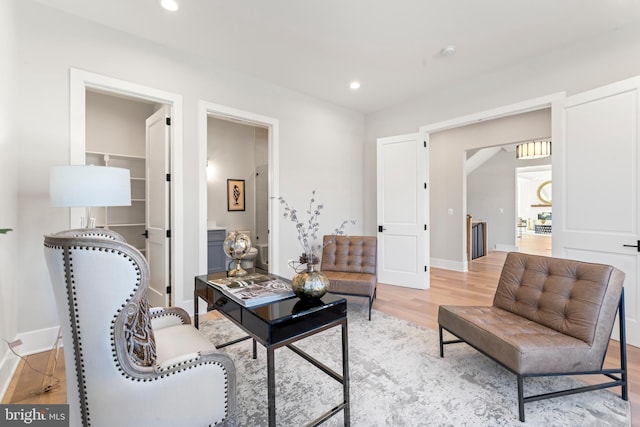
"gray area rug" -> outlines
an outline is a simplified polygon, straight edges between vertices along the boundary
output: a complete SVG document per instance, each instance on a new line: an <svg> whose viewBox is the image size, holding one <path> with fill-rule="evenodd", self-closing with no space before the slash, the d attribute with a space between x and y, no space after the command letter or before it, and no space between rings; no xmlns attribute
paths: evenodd
<svg viewBox="0 0 640 427"><path fill-rule="evenodd" d="M613 392L602 390L525 404L526 424L520 423L518 419L516 376L465 344L445 346L445 357L440 359L437 333L374 310L369 323L365 306L350 302L348 315L351 409L351 426L362 426L623 426L630 425L629 405ZM303 426L342 401L342 386L284 346L275 352L277 424L281 426ZM238 421L241 426L267 426L266 350L258 344L258 359L251 359L251 341L248 340L221 350L230 354L236 364L237 374ZM337 372L341 372L341 328L336 327L300 341L296 345L318 359ZM244 335L242 331L226 319L203 321L200 328L215 343L219 344ZM537 394L583 384L573 378L540 378L525 380L525 395ZM344 425L341 412L323 425L331 426Z"/></svg>

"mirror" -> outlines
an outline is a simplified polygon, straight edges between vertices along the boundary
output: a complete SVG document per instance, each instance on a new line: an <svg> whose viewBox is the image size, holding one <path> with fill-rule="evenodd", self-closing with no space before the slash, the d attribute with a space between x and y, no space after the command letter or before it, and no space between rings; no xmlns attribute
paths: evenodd
<svg viewBox="0 0 640 427"><path fill-rule="evenodd" d="M538 199L544 204L551 205L552 201L552 181L551 180L543 182L538 188L537 193Z"/></svg>

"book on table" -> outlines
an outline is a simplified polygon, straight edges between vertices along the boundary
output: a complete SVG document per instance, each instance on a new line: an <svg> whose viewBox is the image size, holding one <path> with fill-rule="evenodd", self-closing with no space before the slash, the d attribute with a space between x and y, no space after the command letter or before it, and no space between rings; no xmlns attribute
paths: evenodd
<svg viewBox="0 0 640 427"><path fill-rule="evenodd" d="M208 282L219 289L226 295L243 305L249 307L268 303L291 297L295 295L290 284L282 280L272 276L257 273L239 277L230 277L208 280Z"/></svg>

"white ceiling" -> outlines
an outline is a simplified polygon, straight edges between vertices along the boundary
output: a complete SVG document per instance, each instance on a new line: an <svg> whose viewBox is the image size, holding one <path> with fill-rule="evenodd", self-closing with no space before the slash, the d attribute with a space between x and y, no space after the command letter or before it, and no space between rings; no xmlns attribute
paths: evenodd
<svg viewBox="0 0 640 427"><path fill-rule="evenodd" d="M636 0L248 0L180 0L180 11L173 13L160 9L157 0L36 0L41 3L155 42L191 53L206 60L342 106L366 113L376 111L419 96L432 90L539 55L551 50L603 35L629 25L640 25L640 1ZM439 55L440 50L448 45L456 45L457 53L449 58ZM349 90L349 82L358 79L363 86L357 91Z"/></svg>

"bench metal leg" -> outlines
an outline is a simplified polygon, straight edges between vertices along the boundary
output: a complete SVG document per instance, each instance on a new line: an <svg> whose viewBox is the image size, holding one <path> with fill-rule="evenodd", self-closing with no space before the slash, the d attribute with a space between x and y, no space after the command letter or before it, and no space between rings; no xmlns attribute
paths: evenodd
<svg viewBox="0 0 640 427"><path fill-rule="evenodd" d="M524 393L523 378L521 375L517 375L517 384L519 416L519 420L523 422L525 421L524 398Z"/></svg>

